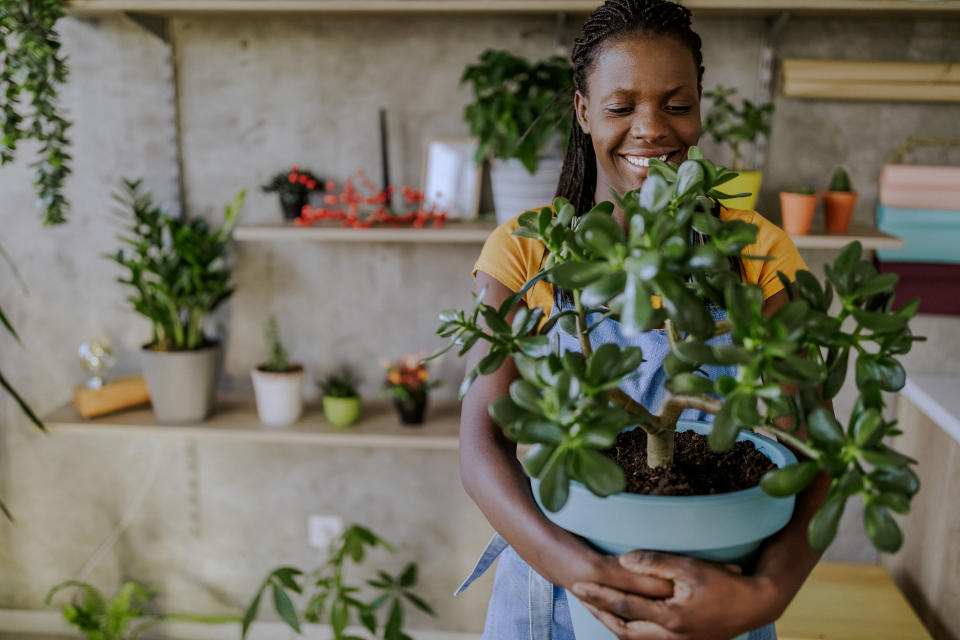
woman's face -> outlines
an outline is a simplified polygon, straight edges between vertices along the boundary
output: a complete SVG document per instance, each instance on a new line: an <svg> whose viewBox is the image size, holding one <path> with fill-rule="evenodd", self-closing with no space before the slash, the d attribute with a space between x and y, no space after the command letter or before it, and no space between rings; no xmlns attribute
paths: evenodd
<svg viewBox="0 0 960 640"><path fill-rule="evenodd" d="M608 200L610 187L620 194L640 187L647 174L649 158L665 159L679 163L686 159L687 150L698 141L701 132L700 93L697 70L692 53L682 42L673 37L635 35L604 45L587 74L586 94L575 93L575 109L580 125L591 137L597 161L597 198Z"/></svg>

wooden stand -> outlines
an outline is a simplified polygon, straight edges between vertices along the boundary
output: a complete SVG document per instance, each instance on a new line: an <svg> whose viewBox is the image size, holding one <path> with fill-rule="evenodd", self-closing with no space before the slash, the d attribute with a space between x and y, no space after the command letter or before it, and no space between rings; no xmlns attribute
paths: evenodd
<svg viewBox="0 0 960 640"><path fill-rule="evenodd" d="M150 402L150 398L146 384L142 376L138 375L115 380L98 389L91 389L81 386L74 386L73 404L77 412L84 418L89 418L104 415L125 409L145 404Z"/></svg>

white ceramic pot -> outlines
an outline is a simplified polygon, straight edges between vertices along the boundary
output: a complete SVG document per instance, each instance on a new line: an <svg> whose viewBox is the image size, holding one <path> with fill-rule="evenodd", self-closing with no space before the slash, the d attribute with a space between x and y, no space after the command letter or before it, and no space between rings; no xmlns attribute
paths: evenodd
<svg viewBox="0 0 960 640"><path fill-rule="evenodd" d="M212 411L219 367L220 355L220 345L211 345L200 349L185 351L156 351L145 347L140 351L144 375L157 421L162 424L179 424L200 422L206 419Z"/></svg>
<svg viewBox="0 0 960 640"><path fill-rule="evenodd" d="M288 372L275 372L265 371L258 367L251 371L258 414L261 423L267 426L280 427L295 423L302 416L302 394L304 371L302 365L292 364L295 369Z"/></svg>
<svg viewBox="0 0 960 640"><path fill-rule="evenodd" d="M526 210L552 205L557 188L563 161L561 157L541 157L537 170L532 176L517 158L506 160L494 159L491 164L491 184L497 221L501 223L509 220Z"/></svg>

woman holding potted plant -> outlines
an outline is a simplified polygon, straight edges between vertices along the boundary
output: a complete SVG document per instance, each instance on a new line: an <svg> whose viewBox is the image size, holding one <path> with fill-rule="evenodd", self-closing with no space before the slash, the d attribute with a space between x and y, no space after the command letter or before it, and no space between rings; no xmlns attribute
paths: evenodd
<svg viewBox="0 0 960 640"><path fill-rule="evenodd" d="M749 631L751 640L774 638L772 622L780 615L820 556L808 548L805 532L813 511L821 504L825 485L819 479L800 497L790 523L763 548L750 575L713 563L656 553L628 554L622 557L602 555L578 537L551 523L537 507L513 445L487 413L491 401L506 394L519 373L512 358L490 363L482 346L469 351L468 371L485 360L481 373L464 398L461 426L461 474L466 488L498 533L464 587L503 553L488 614L484 640L508 640L531 637L574 638L563 587L573 590L592 612L621 638L674 638L726 640ZM690 11L666 0L609 0L591 14L573 48L575 116L558 191L581 214L613 193L622 195L643 185L653 158L681 163L699 139L702 66L699 37L690 29ZM543 244L509 235L518 224L513 220L491 235L477 264L476 287L484 303L497 309L550 259ZM760 237L749 252L777 257L771 262L744 261L735 265L741 276L763 287L765 315L772 314L789 300L776 271L792 274L805 266L787 236L753 212L723 210L722 215L760 226ZM657 403L659 361L643 363L636 399ZM551 286L541 280L525 296L531 309L563 310ZM664 332L652 331L634 338L648 361L667 352ZM509 585L530 580L520 600ZM624 225L623 212L613 209L613 218ZM517 321L512 312L503 322ZM523 605L529 592L529 609Z"/></svg>

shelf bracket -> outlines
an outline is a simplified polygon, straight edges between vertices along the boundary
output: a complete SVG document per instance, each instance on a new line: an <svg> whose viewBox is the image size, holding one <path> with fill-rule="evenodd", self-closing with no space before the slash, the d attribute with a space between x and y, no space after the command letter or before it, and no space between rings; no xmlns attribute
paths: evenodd
<svg viewBox="0 0 960 640"><path fill-rule="evenodd" d="M776 67L776 46L779 36L789 19L790 11L782 11L778 16L765 19L765 31L759 57L758 74L758 104L772 103L774 96L774 78ZM765 163L768 140L766 136L761 136L757 141L754 147L754 159L753 166L762 169Z"/></svg>
<svg viewBox="0 0 960 640"><path fill-rule="evenodd" d="M123 15L149 33L157 37L165 43L169 44L171 40L170 33L170 18L163 16L159 16L135 12L125 11Z"/></svg>

